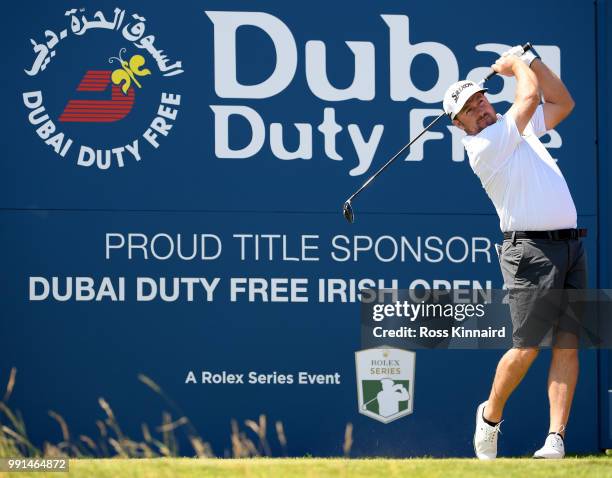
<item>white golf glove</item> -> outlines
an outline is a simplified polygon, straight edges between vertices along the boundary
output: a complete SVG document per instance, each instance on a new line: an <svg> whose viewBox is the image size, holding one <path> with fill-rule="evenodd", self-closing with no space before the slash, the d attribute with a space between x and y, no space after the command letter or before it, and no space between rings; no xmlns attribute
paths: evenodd
<svg viewBox="0 0 612 478"><path fill-rule="evenodd" d="M529 67L534 60L539 57L535 54L534 54L532 50L528 50L527 52L523 52L523 49L521 45L517 45L504 52L501 56L503 57L512 55L517 57L520 59Z"/></svg>

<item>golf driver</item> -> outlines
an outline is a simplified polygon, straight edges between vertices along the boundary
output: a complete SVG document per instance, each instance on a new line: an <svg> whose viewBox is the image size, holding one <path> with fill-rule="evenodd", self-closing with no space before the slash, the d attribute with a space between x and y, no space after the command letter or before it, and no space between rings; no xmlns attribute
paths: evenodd
<svg viewBox="0 0 612 478"><path fill-rule="evenodd" d="M402 148L392 157L377 171L354 193L346 201L343 206L343 215L349 223L354 223L354 212L352 206L352 200L362 191L380 174L394 161L401 155L418 139L446 114L443 112L424 128L418 135ZM481 80L478 84L481 85L497 74L493 69L485 78ZM522 46L524 53L533 47L529 42Z"/></svg>

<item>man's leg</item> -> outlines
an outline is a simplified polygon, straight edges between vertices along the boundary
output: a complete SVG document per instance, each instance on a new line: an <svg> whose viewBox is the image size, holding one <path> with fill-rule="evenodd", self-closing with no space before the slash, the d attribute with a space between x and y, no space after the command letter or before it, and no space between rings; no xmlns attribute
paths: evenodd
<svg viewBox="0 0 612 478"><path fill-rule="evenodd" d="M552 353L552 357L548 379L548 394L550 406L550 425L549 432L559 433L564 437L564 432L568 419L578 376L579 364L577 349L569 349L553 348Z"/></svg>
<svg viewBox="0 0 612 478"><path fill-rule="evenodd" d="M497 368L494 380L488 401L483 415L486 420L492 422L497 422L501 421L503 410L507 400L511 394L521 381L538 354L538 348L512 348L506 352L499 362Z"/></svg>
<svg viewBox="0 0 612 478"><path fill-rule="evenodd" d="M486 421L494 423L501 421L504 407L508 398L521 381L538 354L538 347L546 330L534 316L538 316L540 312L534 309L541 279L554 268L549 259L541 260L544 255L539 241L528 240L514 241L505 239L500 256L500 265L505 284L509 291L508 297L512 322L512 334L513 348L507 351L499 362L489 397L483 415Z"/></svg>
<svg viewBox="0 0 612 478"><path fill-rule="evenodd" d="M587 261L583 242L579 240L572 240L567 243L570 253L570 267L565 279L564 288L574 304L571 309L566 305L560 318L560 327L556 334L555 345L552 350L552 357L548 379L548 393L550 408L550 425L549 432L559 433L564 437L564 430L568 420L579 371L578 351L582 326L581 321L585 311L583 305L585 298L584 293L588 283L587 276Z"/></svg>
<svg viewBox="0 0 612 478"><path fill-rule="evenodd" d="M562 459L565 455L564 436L578 375L578 350L574 348L567 348L553 347L552 357L548 380L548 391L550 406L550 428L543 447L534 453L534 458Z"/></svg>
<svg viewBox="0 0 612 478"><path fill-rule="evenodd" d="M484 460L497 458L497 438L504 406L510 395L520 382L538 354L538 348L513 348L506 352L498 364L492 388L489 399L478 406L476 413L476 424L474 436L474 449L477 457Z"/></svg>
<svg viewBox="0 0 612 478"><path fill-rule="evenodd" d="M581 319L583 314L579 306L581 299L578 294L578 300L571 309L565 299L561 302L563 309L559 319L559 326L555 333L555 341L553 345L551 362L548 379L548 393L550 408L550 418L549 433L542 448L534 452L534 458L562 459L565 455L564 437L578 376L578 349L581 326ZM582 241L578 240L572 240L565 243L569 250L569 270L566 276L563 288L573 296L587 287L586 266L586 257Z"/></svg>

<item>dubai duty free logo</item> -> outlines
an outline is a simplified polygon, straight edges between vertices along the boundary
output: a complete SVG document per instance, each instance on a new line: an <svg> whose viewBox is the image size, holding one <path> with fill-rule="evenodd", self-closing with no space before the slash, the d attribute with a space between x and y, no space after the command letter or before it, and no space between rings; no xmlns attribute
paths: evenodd
<svg viewBox="0 0 612 478"><path fill-rule="evenodd" d="M22 92L23 103L27 109L28 119L38 137L60 158L74 160L77 165L105 170L114 167L123 167L130 162L137 162L143 160L144 144L157 150L162 139L170 134L181 104L181 95L172 91L170 78L183 73L182 61L170 59L147 28L146 18L139 14L116 8L108 21L103 11L97 11L88 18L85 9L71 9L65 12L68 25L57 33L49 29L45 30L43 41L30 40L34 54L31 66L24 69L29 85L35 82L35 87ZM152 108L144 108L152 103L157 106L153 115L149 114L145 123L133 121L133 117ZM74 53L76 42L85 40L95 34L95 43L86 44L85 53ZM64 69L59 67L50 72L63 55ZM47 100L57 103L59 107L47 107ZM64 89L56 88L58 84L70 86ZM126 142L126 130L130 139Z"/></svg>
<svg viewBox="0 0 612 478"><path fill-rule="evenodd" d="M355 352L358 404L359 413L386 424L413 413L414 400L415 352L383 346L384 347L368 349Z"/></svg>

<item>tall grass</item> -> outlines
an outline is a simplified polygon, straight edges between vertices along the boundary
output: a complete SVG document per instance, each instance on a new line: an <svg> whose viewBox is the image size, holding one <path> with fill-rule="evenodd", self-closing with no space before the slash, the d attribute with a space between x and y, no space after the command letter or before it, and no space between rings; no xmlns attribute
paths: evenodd
<svg viewBox="0 0 612 478"><path fill-rule="evenodd" d="M15 386L17 370L12 367L5 392L0 403L0 457L68 457L83 458L106 457L137 458L192 456L203 458L215 458L211 445L200 436L193 424L180 408L164 391L161 387L150 378L142 374L138 375L138 380L163 399L170 411L163 411L160 425L154 428L154 432L145 422L141 426L142 439L128 437L122 430L108 401L100 396L98 403L105 417L95 421L99 436L93 437L83 435L73 436L65 419L58 412L50 410L48 414L58 425L61 431L62 439L59 443L44 442L42 448L38 448L29 441L24 420L20 413L11 409L8 404ZM227 452L222 456L238 458L273 456L268 438L268 418L263 414L256 420L247 419L244 423L245 429L241 429L237 420L231 419L231 453ZM284 426L280 420L273 423L277 441L284 457L288 455L288 444ZM352 445L352 423L347 423L342 449L345 456L349 456ZM185 452L180 451L177 433L183 433L186 437L191 449Z"/></svg>

